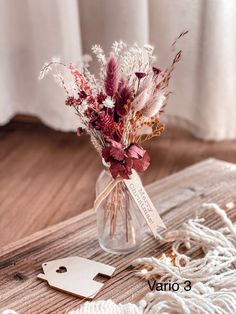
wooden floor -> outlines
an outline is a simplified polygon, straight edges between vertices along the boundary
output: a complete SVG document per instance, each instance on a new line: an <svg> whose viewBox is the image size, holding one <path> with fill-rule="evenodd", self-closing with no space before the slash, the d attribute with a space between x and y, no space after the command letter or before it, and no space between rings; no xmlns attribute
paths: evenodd
<svg viewBox="0 0 236 314"><path fill-rule="evenodd" d="M54 131L44 126L36 124L14 122L0 128L0 246L4 245L43 228L76 215L92 206L94 198L94 188L96 179L102 168L101 161L95 152L87 137L77 138L74 133L65 133ZM236 162L236 141L212 142L203 142L195 138L186 131L167 128L166 133L161 137L150 142L146 146L150 153L152 161L150 168L141 176L145 185L208 157L213 157L227 161Z"/></svg>

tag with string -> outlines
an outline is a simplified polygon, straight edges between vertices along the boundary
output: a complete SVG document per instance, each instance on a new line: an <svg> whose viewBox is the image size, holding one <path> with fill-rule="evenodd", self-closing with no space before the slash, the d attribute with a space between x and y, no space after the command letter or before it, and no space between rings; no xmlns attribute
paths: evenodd
<svg viewBox="0 0 236 314"><path fill-rule="evenodd" d="M155 238L156 238L158 234L157 230L159 226L166 229L166 227L153 203L152 202L145 189L138 175L134 170L131 177L131 178L127 180L123 180L126 185L133 198L142 214Z"/></svg>

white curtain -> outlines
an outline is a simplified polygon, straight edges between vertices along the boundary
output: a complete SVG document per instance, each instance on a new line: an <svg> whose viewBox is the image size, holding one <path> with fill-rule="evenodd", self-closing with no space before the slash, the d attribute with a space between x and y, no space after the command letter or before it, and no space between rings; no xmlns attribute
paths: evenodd
<svg viewBox="0 0 236 314"><path fill-rule="evenodd" d="M183 51L183 57L175 72L171 87L173 94L170 100L167 111L169 121L187 127L198 137L215 140L236 138L236 31L236 0L230 0L88 0L0 0L0 124L4 124L17 113L36 115L45 123L53 128L67 131L75 129L78 125L76 117L73 112L63 105L63 93L50 78L39 82L37 77L42 64L52 56L60 56L65 62L78 60L82 53L89 53L92 44L100 43L108 53L112 41L122 39L130 43L137 42L141 44L149 42L155 45L160 66L165 66L170 61L171 51L170 45L181 31L188 29L190 34L180 42L179 46Z"/></svg>

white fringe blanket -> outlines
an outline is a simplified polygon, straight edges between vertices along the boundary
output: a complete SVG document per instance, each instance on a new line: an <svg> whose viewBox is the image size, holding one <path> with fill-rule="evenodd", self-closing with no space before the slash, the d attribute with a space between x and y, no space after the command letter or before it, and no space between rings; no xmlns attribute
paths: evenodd
<svg viewBox="0 0 236 314"><path fill-rule="evenodd" d="M147 313L152 314L156 313L175 314L193 314L197 313L208 314L236 314L236 224L232 224L230 220L226 215L225 211L215 204L203 204L204 208L208 210L213 210L222 220L224 227L218 230L213 230L203 225L204 219L197 219L190 220L183 225L179 230L168 232L165 237L164 241L174 241L172 247L174 256L172 261L164 255L161 259L150 257L137 259L133 262L133 266L137 267L142 266L147 270L144 272L140 270L136 274L147 279L153 279L158 273L158 282L176 282L180 285L184 284L185 280L191 281L191 291L185 291L182 288L177 291L160 291L150 292L137 304L117 304L110 300L104 301L86 302L77 310L68 313L73 314L142 314ZM191 259L186 254L180 253L180 247L184 244L190 254L200 247L204 253L204 257L196 259Z"/></svg>

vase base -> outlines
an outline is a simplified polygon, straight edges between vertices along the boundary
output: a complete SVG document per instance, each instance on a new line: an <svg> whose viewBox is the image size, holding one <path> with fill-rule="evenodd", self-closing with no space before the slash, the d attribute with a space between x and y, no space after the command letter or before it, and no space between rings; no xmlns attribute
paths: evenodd
<svg viewBox="0 0 236 314"><path fill-rule="evenodd" d="M129 247L131 248L115 249L109 248L105 246L99 241L100 246L105 252L115 255L126 255L131 253L135 251L140 247L141 243L136 245L137 246Z"/></svg>

